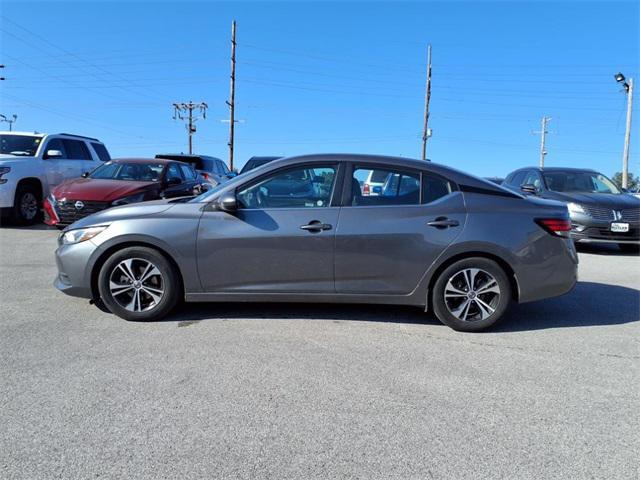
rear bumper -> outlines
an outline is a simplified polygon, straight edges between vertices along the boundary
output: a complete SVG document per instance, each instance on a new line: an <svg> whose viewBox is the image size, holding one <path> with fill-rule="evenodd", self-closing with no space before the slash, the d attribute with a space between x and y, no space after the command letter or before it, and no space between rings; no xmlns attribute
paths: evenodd
<svg viewBox="0 0 640 480"><path fill-rule="evenodd" d="M578 281L578 256L572 241L567 239L550 238L544 240L545 245L543 249L547 255L543 262L537 261L516 272L516 279L520 290L518 298L519 303L531 302L563 295L571 291Z"/></svg>

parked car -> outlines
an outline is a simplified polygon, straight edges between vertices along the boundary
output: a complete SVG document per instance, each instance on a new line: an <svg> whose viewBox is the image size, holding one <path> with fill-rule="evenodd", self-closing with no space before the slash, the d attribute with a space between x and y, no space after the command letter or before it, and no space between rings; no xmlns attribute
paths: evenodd
<svg viewBox="0 0 640 480"><path fill-rule="evenodd" d="M164 317L181 297L191 302L270 301L357 303L413 305L433 311L442 322L457 330L476 331L489 327L501 318L512 301L523 303L564 294L575 286L578 256L568 235L570 224L566 204L527 197L444 166L418 160L366 155L312 155L281 159L237 177L187 202L158 201L112 208L80 220L61 234L56 252L58 271L55 286L66 294L90 299L126 320L155 320ZM379 170L416 179L421 187L409 195L363 196L358 180L362 171ZM303 178L310 172L321 188L304 190L305 197L296 194L297 183L291 178Z"/></svg>
<svg viewBox="0 0 640 480"><path fill-rule="evenodd" d="M273 156L254 156L249 159L240 171L240 175L241 174L245 173L258 167L266 164L274 160L276 160L283 157Z"/></svg>
<svg viewBox="0 0 640 480"><path fill-rule="evenodd" d="M539 168L529 167L514 171L506 177L505 185L531 195L565 202L568 207L572 223L571 236L575 242L601 243L616 243L622 250L635 251L640 243L640 199L624 193L606 176L594 170L574 168Z"/></svg>
<svg viewBox="0 0 640 480"><path fill-rule="evenodd" d="M202 185L194 168L188 164L164 159L117 159L105 163L91 172L83 174L81 178L68 181L54 188L50 196L45 199L45 223L62 227L70 224L93 213L115 206L158 199L196 195L202 193Z"/></svg>
<svg viewBox="0 0 640 480"><path fill-rule="evenodd" d="M42 201L50 193L50 189L69 179L79 177L85 171L92 170L103 162L111 159L103 143L94 138L68 134L49 134L33 132L0 132L0 208L3 214L10 217L19 224L33 224L41 218Z"/></svg>
<svg viewBox="0 0 640 480"><path fill-rule="evenodd" d="M209 183L213 186L220 184L237 175L229 169L224 161L218 158L210 156L200 155L174 154L157 154L154 158L161 158L178 161L190 164L194 168L195 168L205 181Z"/></svg>

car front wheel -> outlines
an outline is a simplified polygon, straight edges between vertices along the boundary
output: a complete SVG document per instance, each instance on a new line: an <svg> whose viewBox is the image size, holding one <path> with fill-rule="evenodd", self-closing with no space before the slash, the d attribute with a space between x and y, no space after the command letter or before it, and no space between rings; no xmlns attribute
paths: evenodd
<svg viewBox="0 0 640 480"><path fill-rule="evenodd" d="M20 225L32 225L37 222L40 218L41 213L40 208L40 194L37 188L31 185L22 185L17 188L14 202L13 213L13 220Z"/></svg>
<svg viewBox="0 0 640 480"><path fill-rule="evenodd" d="M100 270L98 280L98 286L101 299L109 310L113 313L124 319L132 321L148 321L159 320L169 313L178 301L181 291L180 277L174 266L159 251L145 247L129 247L118 251L109 257Z"/></svg>
<svg viewBox="0 0 640 480"><path fill-rule="evenodd" d="M432 294L432 302L434 313L441 322L455 330L472 332L487 329L496 323L503 315L510 304L512 292L509 280L503 269L495 262L489 259L477 257L459 260L448 267L440 274L435 283Z"/></svg>

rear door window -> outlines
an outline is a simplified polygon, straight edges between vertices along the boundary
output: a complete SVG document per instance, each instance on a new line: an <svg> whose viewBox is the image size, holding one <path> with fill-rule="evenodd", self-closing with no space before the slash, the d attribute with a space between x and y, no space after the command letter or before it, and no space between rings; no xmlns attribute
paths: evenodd
<svg viewBox="0 0 640 480"><path fill-rule="evenodd" d="M92 142L91 145L96 153L99 159L104 162L110 161L111 159L109 152L103 144L99 143Z"/></svg>
<svg viewBox="0 0 640 480"><path fill-rule="evenodd" d="M67 158L71 159L82 160L91 160L92 158L87 146L83 141L76 140L62 139L67 154Z"/></svg>
<svg viewBox="0 0 640 480"><path fill-rule="evenodd" d="M178 179L182 182L184 179L179 167L178 164L174 163L170 163L167 169L166 179L169 181L173 178L177 178Z"/></svg>
<svg viewBox="0 0 640 480"><path fill-rule="evenodd" d="M196 179L196 175L195 171L191 166L187 165L180 165L180 168L185 179L188 180L194 180Z"/></svg>
<svg viewBox="0 0 640 480"><path fill-rule="evenodd" d="M420 204L420 174L416 172L382 168L355 167L351 181L352 185L351 206L415 205Z"/></svg>

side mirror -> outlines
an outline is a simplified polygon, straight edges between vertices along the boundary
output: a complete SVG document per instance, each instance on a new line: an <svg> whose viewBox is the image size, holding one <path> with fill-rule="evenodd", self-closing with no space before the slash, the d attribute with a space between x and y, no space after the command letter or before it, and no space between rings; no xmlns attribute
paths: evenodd
<svg viewBox="0 0 640 480"><path fill-rule="evenodd" d="M521 189L525 194L536 195L538 192L537 188L532 184L525 184L520 187Z"/></svg>
<svg viewBox="0 0 640 480"><path fill-rule="evenodd" d="M176 177L172 177L167 180L167 185L170 186L174 186L178 185L182 183L182 181L180 178Z"/></svg>
<svg viewBox="0 0 640 480"><path fill-rule="evenodd" d="M229 192L222 195L217 201L217 208L222 211L232 214L236 212L238 208L238 205L235 193Z"/></svg>
<svg viewBox="0 0 640 480"><path fill-rule="evenodd" d="M84 178L88 178L90 174L90 172L85 172L83 173L82 173L81 177Z"/></svg>
<svg viewBox="0 0 640 480"><path fill-rule="evenodd" d="M63 155L62 151L58 150L47 150L43 158L44 159L57 158L61 158L64 156Z"/></svg>

